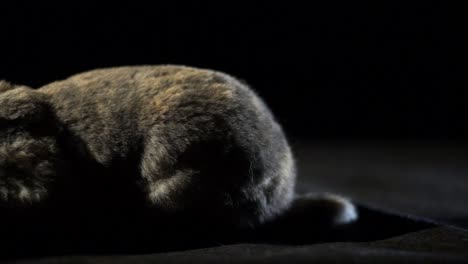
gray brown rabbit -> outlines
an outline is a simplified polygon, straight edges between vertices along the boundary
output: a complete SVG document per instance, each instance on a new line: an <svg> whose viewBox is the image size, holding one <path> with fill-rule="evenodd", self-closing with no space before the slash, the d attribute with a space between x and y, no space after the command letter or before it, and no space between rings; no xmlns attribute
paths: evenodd
<svg viewBox="0 0 468 264"><path fill-rule="evenodd" d="M247 85L224 73L182 66L139 66L99 69L75 75L65 80L54 82L37 89L0 82L0 209L5 208L52 208L56 206L66 208L126 208L139 207L166 213L189 212L194 219L215 218L218 223L225 223L239 227L252 227L271 221L280 216L294 204L304 203L304 199L318 205L316 209L332 215L328 218L337 224L350 222L356 218L356 213L351 203L345 199L334 195L317 195L295 200L294 192L296 171L293 155L281 128L265 104Z"/></svg>

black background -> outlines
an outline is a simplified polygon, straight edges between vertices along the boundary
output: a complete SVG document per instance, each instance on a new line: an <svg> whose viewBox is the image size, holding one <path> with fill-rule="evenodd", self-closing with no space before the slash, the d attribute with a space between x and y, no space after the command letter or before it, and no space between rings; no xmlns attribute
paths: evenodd
<svg viewBox="0 0 468 264"><path fill-rule="evenodd" d="M298 188L302 192L323 191L345 195L359 205L360 218L350 233L339 231L339 237L331 236L322 226L311 224L315 212L312 208L292 217L272 230L266 229L268 243L219 244L205 249L145 255L86 256L82 257L66 256L55 260L67 263L82 260L90 263L115 262L137 263L178 261L182 263L205 262L310 262L316 261L374 263L410 261L416 263L465 263L466 259L468 217L466 209L468 172L466 144L468 137L467 74L466 9L432 1L416 1L373 3L304 1L298 2L251 1L248 5L237 1L199 2L153 1L151 5L137 2L99 6L95 3L69 2L46 7L42 2L23 4L18 1L15 6L0 4L0 79L36 87L87 70L103 67L149 64L181 64L224 71L245 80L264 98L284 127L294 147L299 167ZM24 239L13 231L13 235L36 250L53 240L49 234L35 235L33 240ZM21 217L21 221L11 218L23 230L31 227L47 218ZM328 239L339 241L368 241L363 243L317 243L316 225ZM352 146L328 145L327 140L355 140L359 143ZM456 148L425 145L427 141L457 142ZM431 227L418 217L458 227ZM366 140L389 140L381 145L368 147ZM6 240L8 246L23 254L24 248ZM100 243L88 238L82 246L91 247ZM32 260L28 263L50 263L50 259ZM414 148L411 143L420 141L425 144ZM74 243L68 236L63 245ZM407 219L406 215L417 216L418 220ZM174 240L186 242L175 234ZM291 247L298 242L301 247Z"/></svg>
<svg viewBox="0 0 468 264"><path fill-rule="evenodd" d="M254 87L270 106L292 139L356 139L465 140L468 134L466 77L467 63L464 13L462 8L427 1L400 4L393 1L378 5L336 2L299 4L290 2L256 1L244 6L235 2L201 3L195 2L163 3L155 1L150 6L135 2L105 6L83 3L51 7L26 5L2 6L0 12L0 79L36 87L72 74L99 67L146 64L180 64L221 70L245 80Z"/></svg>

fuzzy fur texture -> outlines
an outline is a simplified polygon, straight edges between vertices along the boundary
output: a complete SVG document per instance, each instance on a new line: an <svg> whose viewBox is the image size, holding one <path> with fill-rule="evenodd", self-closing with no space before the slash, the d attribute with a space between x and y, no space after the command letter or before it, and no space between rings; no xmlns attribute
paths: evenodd
<svg viewBox="0 0 468 264"><path fill-rule="evenodd" d="M143 206L169 212L187 211L201 218L205 215L240 226L251 226L271 220L289 208L293 200L296 172L292 153L281 128L265 104L249 87L232 77L220 72L181 66L138 66L95 70L79 74L62 81L52 83L35 90L22 86L15 86L4 81L0 83L0 207L47 203L80 204L114 206ZM349 222L355 212L351 204L340 197L330 196L321 203L344 208L336 213L338 223Z"/></svg>

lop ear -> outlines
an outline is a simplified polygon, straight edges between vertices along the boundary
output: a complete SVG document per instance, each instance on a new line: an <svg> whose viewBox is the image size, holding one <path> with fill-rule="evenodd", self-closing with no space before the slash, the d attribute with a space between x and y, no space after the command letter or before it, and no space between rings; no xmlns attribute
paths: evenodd
<svg viewBox="0 0 468 264"><path fill-rule="evenodd" d="M45 95L30 88L23 86L6 90L1 94L2 88L8 86L3 83L4 86L0 86L0 119L7 121L11 121L20 122L24 124L29 123L36 123L42 121L48 114L49 110L49 106Z"/></svg>
<svg viewBox="0 0 468 264"><path fill-rule="evenodd" d="M15 86L8 82L3 80L0 80L0 94L7 91L15 88Z"/></svg>

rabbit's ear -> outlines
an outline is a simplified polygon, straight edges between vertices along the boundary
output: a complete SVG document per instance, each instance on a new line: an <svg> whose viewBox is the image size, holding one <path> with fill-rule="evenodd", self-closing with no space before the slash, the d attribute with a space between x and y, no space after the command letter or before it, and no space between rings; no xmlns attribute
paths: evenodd
<svg viewBox="0 0 468 264"><path fill-rule="evenodd" d="M30 124L39 122L46 118L50 109L45 95L25 86L21 86L13 89L7 90L2 93L0 92L0 120L15 121L15 123ZM5 86L0 86L1 87L7 87Z"/></svg>
<svg viewBox="0 0 468 264"><path fill-rule="evenodd" d="M7 91L15 88L15 86L8 82L3 80L0 80L0 94Z"/></svg>
<svg viewBox="0 0 468 264"><path fill-rule="evenodd" d="M30 87L23 85L16 85L4 80L0 80L0 94L1 94L10 90L11 90L18 88L30 88Z"/></svg>

